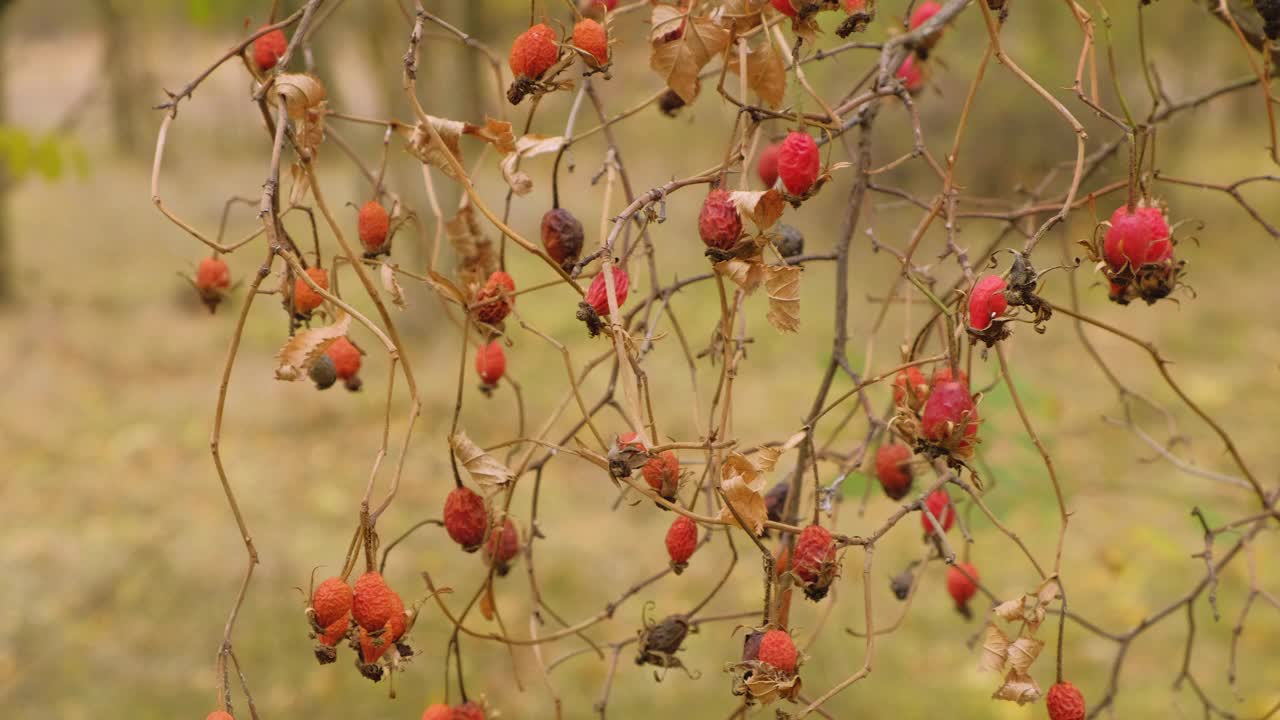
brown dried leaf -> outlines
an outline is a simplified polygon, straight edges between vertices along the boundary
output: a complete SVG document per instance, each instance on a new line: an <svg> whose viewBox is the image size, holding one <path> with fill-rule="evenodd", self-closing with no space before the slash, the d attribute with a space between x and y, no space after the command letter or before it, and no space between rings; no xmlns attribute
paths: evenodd
<svg viewBox="0 0 1280 720"><path fill-rule="evenodd" d="M734 191L730 193L730 198L740 214L745 215L762 230L767 230L782 216L786 202L778 191L771 189L764 191Z"/></svg>
<svg viewBox="0 0 1280 720"><path fill-rule="evenodd" d="M457 276L463 287L463 292L466 297L472 297L493 271L498 270L498 260L491 241L484 235L482 227L468 198L464 195L458 213L446 223L445 232L458 257Z"/></svg>
<svg viewBox="0 0 1280 720"><path fill-rule="evenodd" d="M1038 599L1041 604L1048 604L1060 596L1060 587L1056 578L1050 578L1043 583L1036 593Z"/></svg>
<svg viewBox="0 0 1280 720"><path fill-rule="evenodd" d="M765 485L765 479L753 462L738 452L732 452L721 467L721 489L728 504L721 508L718 519L735 524L734 509L751 531L758 535L762 532L768 515L765 500L761 494Z"/></svg>
<svg viewBox="0 0 1280 720"><path fill-rule="evenodd" d="M525 135L515 142L510 150L501 161L501 168L505 179L514 192L518 195L525 195L533 189L533 183L527 174L517 169L518 163L525 159L538 155L559 151L564 144L564 138L560 136Z"/></svg>
<svg viewBox="0 0 1280 720"><path fill-rule="evenodd" d="M760 12L764 6L768 4L767 0L724 0L723 5L724 11L721 16L722 20L731 22L738 36L742 36L754 28L760 25L762 18Z"/></svg>
<svg viewBox="0 0 1280 720"><path fill-rule="evenodd" d="M777 109L781 107L785 99L786 73L784 62L773 44L767 39L761 46L747 52L747 86L758 95L767 107ZM731 72L740 73L738 53L729 53L728 68Z"/></svg>
<svg viewBox="0 0 1280 720"><path fill-rule="evenodd" d="M1002 619L1009 622L1019 621L1024 619L1024 606L1023 602L1024 596L1018 596L1018 597L998 605L994 610L995 614Z"/></svg>
<svg viewBox="0 0 1280 720"><path fill-rule="evenodd" d="M745 291L749 293L753 291L766 279L766 269L758 256L750 260L731 259L716 263L712 266L715 271L728 278Z"/></svg>
<svg viewBox="0 0 1280 720"><path fill-rule="evenodd" d="M689 16L685 19L684 30L680 38L670 41L662 41L662 28L672 29L679 21L671 21L681 13L671 6L655 5L653 15L654 30L651 35L653 46L650 62L651 68L661 76L669 87L674 91L688 104L695 100L699 90L698 72L715 57L722 53L728 45L730 33L709 18Z"/></svg>
<svg viewBox="0 0 1280 720"><path fill-rule="evenodd" d="M483 140L493 145L503 156L516 151L517 143L511 123L487 117L484 127L468 124L464 124L463 133Z"/></svg>
<svg viewBox="0 0 1280 720"><path fill-rule="evenodd" d="M796 433L780 446L769 446L761 447L753 456L753 464L757 471L762 473L772 471L776 465L777 460L786 452L798 446L806 438L806 433L802 431Z"/></svg>
<svg viewBox="0 0 1280 720"><path fill-rule="evenodd" d="M1020 705L1036 701L1041 695L1041 691L1034 679L1030 675L1021 674L1016 671L1010 671L1006 677L1004 684L992 695L993 699L1012 701Z"/></svg>
<svg viewBox="0 0 1280 720"><path fill-rule="evenodd" d="M297 333L275 354L279 363L275 371L276 380L293 381L306 376L311 367L335 340L346 335L352 320L349 315L343 312L334 323L327 326L311 328Z"/></svg>
<svg viewBox="0 0 1280 720"><path fill-rule="evenodd" d="M273 104L278 101L278 96L283 95L285 100L287 112L290 118L297 120L302 118L306 110L316 107L326 99L326 91L322 82L313 75L302 73L285 73L278 76L275 81L275 87L269 94Z"/></svg>
<svg viewBox="0 0 1280 720"><path fill-rule="evenodd" d="M464 431L460 430L450 435L449 442L455 456L486 496L491 496L512 480L513 476L509 469L484 451L467 437Z"/></svg>
<svg viewBox="0 0 1280 720"><path fill-rule="evenodd" d="M407 305L403 290L397 280L393 266L387 262L383 262L380 266L380 275L384 290L390 294L393 304L400 309L405 309Z"/></svg>
<svg viewBox="0 0 1280 720"><path fill-rule="evenodd" d="M798 266L768 266L766 273L766 291L769 297L769 310L767 318L771 325L781 332L797 332L800 322L800 275L802 268Z"/></svg>
<svg viewBox="0 0 1280 720"><path fill-rule="evenodd" d="M1008 661L1011 669L1023 675L1027 674L1031 665L1039 655L1044 646L1044 642L1030 636L1025 636L1019 638L1008 647Z"/></svg>
<svg viewBox="0 0 1280 720"><path fill-rule="evenodd" d="M459 179L443 153L448 152L461 164L462 160L460 145L460 139L467 126L464 122L428 116L430 124L440 137L438 143L421 123L411 129L401 125L396 130L406 140L408 151L422 162L439 169L447 176L456 180Z"/></svg>
<svg viewBox="0 0 1280 720"><path fill-rule="evenodd" d="M982 651L978 667L978 671L1002 671L1006 661L1010 641L1006 634L995 624L988 624L984 633Z"/></svg>

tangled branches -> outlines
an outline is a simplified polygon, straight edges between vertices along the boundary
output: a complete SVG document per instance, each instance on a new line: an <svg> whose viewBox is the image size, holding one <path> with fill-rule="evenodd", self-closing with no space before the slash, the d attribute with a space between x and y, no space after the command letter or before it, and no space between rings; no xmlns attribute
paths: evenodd
<svg viewBox="0 0 1280 720"><path fill-rule="evenodd" d="M1088 273L1063 242L1060 263L1047 259L1050 233L1106 201L1118 207L1082 244L1117 304L1141 299L1161 310L1186 289L1185 234L1157 193L1162 183L1223 192L1272 238L1275 227L1240 188L1280 181L1270 174L1224 183L1170 177L1156 163L1157 131L1189 110L1242 91L1260 89L1271 115L1270 44L1252 45L1225 8L1255 75L1181 101L1170 98L1140 44L1150 110L1141 118L1121 93L1104 101L1100 75L1117 76L1109 21L1071 0L1062 3L1080 42L1070 99L1026 71L1009 50L1006 22L1028 9L1011 2L908 3L906 22L880 42L827 43L824 18L835 16L842 38L889 19L874 0L733 0L674 4L597 2L533 9L573 20L572 33L538 22L514 41L507 84L492 48L417 4L406 12L403 84L413 120L381 119L330 106L322 78L286 68L342 4L313 0L245 38L164 103L152 180L152 201L171 221L214 251L193 282L212 309L231 291L223 255L265 243L264 258L245 291L222 372L210 447L221 484L244 542L248 563L217 653L218 704L230 712L234 666L252 718L258 715L232 647L236 621L260 557L221 455L223 414L246 320L262 294L279 294L287 321L276 378L360 390L362 357L382 352L389 360L382 438L353 514L356 520L340 574L312 589L306 615L321 663L333 662L346 641L366 678L392 677L424 653L405 641L417 622L448 627L444 692L459 691L452 717L486 708L467 688L463 641L495 642L532 655L560 717L554 670L572 658L594 654L608 666L594 710L604 717L624 649L636 644L636 664L703 675L680 660L680 651L707 623L746 622L743 652L724 647L738 717L754 704L795 703L779 716L826 715L831 700L872 673L878 641L907 623L921 578L937 563L950 565L947 587L964 614L978 592L987 598L979 667L1002 674L992 697L1024 704L1045 696L1035 676L1042 622L1057 626L1049 711L1055 719L1086 714L1063 657L1076 628L1117 645L1106 688L1083 687L1090 718L1115 703L1127 649L1145 630L1185 608L1190 626L1179 683L1190 683L1208 716L1237 717L1204 691L1190 668L1196 603L1205 597L1217 614L1218 577L1238 557L1254 563L1256 537L1277 527L1279 490L1257 475L1221 423L1200 408L1154 343L1082 311L1077 289ZM1129 630L1112 631L1068 608L1079 587L1065 562L1073 478L1063 476L1049 448L1051 433L1014 381L1011 348L1034 347L1041 332L1065 332L1065 322L1118 395L1125 428L1180 469L1231 487L1236 518L1214 528L1201 512L1203 576L1183 596ZM184 221L160 199L160 174L169 131L203 79L232 59L242 59L271 147L253 233L229 243ZM670 519L667 568L631 567L642 579L601 599L599 611L573 622L551 609L535 571L544 476L569 467L617 488L618 498ZM809 311L805 322L831 320L830 350L805 416L751 441L735 432L736 381L752 344L778 344L801 327L801 288L810 269L829 263L835 273L830 315ZM1072 150L1014 203L970 195L958 180L979 89L1001 77L1055 118L1041 131ZM982 448L989 415L972 379L984 371L1008 397L1018 426L1039 455L1059 525L1052 556L1035 553L986 502L999 494L1000 457ZM724 145L721 162L640 191L614 132L654 105L675 114L700 99L733 109L732 123L701 129ZM1235 467L1230 472L1198 469L1155 439L1132 412L1138 407L1173 414L1125 385L1095 342L1106 335L1136 346L1174 395L1219 438ZM430 373L457 383L448 431L415 436L423 401L412 352L390 307L407 307L405 285L422 285L457 330L458 365ZM421 50L426 41L459 42L494 65L498 118L455 120L433 115L418 90ZM805 655L790 619L795 588L822 608L811 638L821 635L843 588L861 587L861 665L826 688L802 684L802 667L836 659ZM459 604L448 599L448 568L422 571L425 588L407 603L381 576L395 547L416 531L437 526L489 567L483 582ZM980 57L943 156L922 126L923 91L964 16L980 15L982 34L963 38ZM627 601L695 563L712 563L711 548L723 548L726 569L702 600L610 643L595 636ZM448 452L455 483L442 509L381 548L379 520L398 495L409 449ZM606 148L599 162L600 231L592 233L560 203L558 176L563 159L597 134ZM562 359L566 388L551 408L527 408L521 386L506 374L508 349L545 343ZM464 387L472 357L489 403L510 391L517 404L514 437L482 447L463 429ZM890 596L872 571L884 538L910 532L918 516L924 541L891 583L902 609L888 626L872 611ZM848 278L859 230L899 264L882 296L857 303ZM604 102L644 35L662 90L611 116ZM553 153L552 202L536 243L516 228L509 210L538 183L522 165ZM372 186L359 207L355 245L317 170L349 160ZM669 205L698 213L708 270L672 280L661 264L693 230L663 226ZM676 346L690 374L690 424L673 419L681 402L652 391L658 348ZM813 212L816 198L843 192L842 215L828 247L816 250L780 219ZM972 551L1007 541L1025 563L1021 590L987 587ZM846 478L875 475L899 506L882 519L844 512ZM518 590L499 582L520 561L526 566L529 634L511 632L498 605ZM500 212L462 159L477 144L498 160L508 199ZM861 78L819 90L805 68L864 50ZM872 362L874 338L900 310L908 330L899 358ZM877 231L876 214L893 208L916 212L916 225L901 247ZM389 163L419 166L427 211L385 179ZM727 587L759 586L760 604L714 615L706 610ZM337 127L379 128L382 157L368 163ZM570 107L562 135L532 134L538 108L563 101ZM582 325L541 328L522 309L530 303L559 306ZM714 286L719 311L709 325L695 315L685 297L697 285ZM909 127L910 150L884 159L879 129ZM852 314L869 324L864 368L850 360ZM1259 600L1278 605L1253 571L1239 629ZM283 222L294 211L311 218L312 244L297 242ZM386 472L394 410L406 396L403 439ZM959 232L968 226L999 230L979 250L960 246ZM446 217L437 186L443 179L463 194L458 212ZM926 237L940 225L946 243L938 263L925 260ZM887 183L914 169L924 176L925 194ZM1127 173L1105 178L1106 162L1128 148ZM511 104L528 106L521 135L505 117ZM552 659L544 657L555 641L573 638L583 645ZM423 247L426 269L407 267L403 247ZM764 288L766 329L746 302ZM512 509L518 495L532 508L525 518ZM1097 32L1105 33L1106 64L1099 62ZM440 260L445 242L454 253L451 269ZM578 130L587 107L598 124ZM479 629L476 612L499 629Z"/></svg>

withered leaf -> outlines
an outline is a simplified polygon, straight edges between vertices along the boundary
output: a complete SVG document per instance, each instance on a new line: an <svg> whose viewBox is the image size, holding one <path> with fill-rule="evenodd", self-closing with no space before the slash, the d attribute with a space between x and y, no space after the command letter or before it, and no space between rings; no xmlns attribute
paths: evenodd
<svg viewBox="0 0 1280 720"><path fill-rule="evenodd" d="M796 433L779 446L763 446L753 456L753 464L757 471L762 473L772 471L775 467L778 459L786 452L798 446L806 438L806 433L802 431Z"/></svg>
<svg viewBox="0 0 1280 720"><path fill-rule="evenodd" d="M530 192L533 186L532 181L527 174L517 169L517 165L520 161L534 156L558 151L564 144L564 138L559 136L525 135L518 139L501 161L501 169L508 184L517 195L524 195Z"/></svg>
<svg viewBox="0 0 1280 720"><path fill-rule="evenodd" d="M753 291L766 279L766 269L758 256L749 260L735 259L726 260L714 264L712 269L728 278L745 291L749 293Z"/></svg>
<svg viewBox="0 0 1280 720"><path fill-rule="evenodd" d="M510 470L503 464L486 453L469 438L464 431L460 430L450 436L449 442L455 456L464 467L486 496L491 496L512 480L513 476Z"/></svg>
<svg viewBox="0 0 1280 720"><path fill-rule="evenodd" d="M457 214L446 223L445 232L458 257L458 266L456 272L465 294L470 297L498 266L498 260L491 241L484 233L469 199L464 195Z"/></svg>
<svg viewBox="0 0 1280 720"><path fill-rule="evenodd" d="M278 95L283 95L289 117L296 120L302 119L306 110L316 107L326 99L326 91L322 82L313 75L302 73L285 73L276 77L275 86L269 94L273 104L278 101Z"/></svg>
<svg viewBox="0 0 1280 720"><path fill-rule="evenodd" d="M661 76L668 86L688 104L696 99L699 87L698 72L727 47L730 32L707 17L687 16L684 20L684 31L678 39L668 41L664 39L666 33L678 26L680 11L671 6L655 5L653 13L654 29L651 36L653 46L650 61L651 68Z"/></svg>
<svg viewBox="0 0 1280 720"><path fill-rule="evenodd" d="M326 326L311 328L297 333L279 350L276 356L279 363L275 371L276 380L293 381L305 376L312 366L335 340L346 335L351 322L349 315L343 312L334 323Z"/></svg>
<svg viewBox="0 0 1280 720"><path fill-rule="evenodd" d="M768 512L762 492L766 483L763 475L753 462L740 453L735 451L725 460L721 468L721 489L728 504L720 509L719 519L726 522L735 523L734 509L741 518L747 529L758 535L763 531Z"/></svg>
<svg viewBox="0 0 1280 720"><path fill-rule="evenodd" d="M1044 582L1037 592L1037 596L1041 604L1046 604L1050 603L1060 595L1060 588L1056 578L1050 578Z"/></svg>
<svg viewBox="0 0 1280 720"><path fill-rule="evenodd" d="M1021 674L1016 671L1010 671L1006 677L1003 685L992 695L993 699L1012 701L1020 705L1036 701L1041 695L1041 691L1034 679L1030 675Z"/></svg>
<svg viewBox="0 0 1280 720"><path fill-rule="evenodd" d="M767 318L772 326L782 332L796 332L800 324L800 275L802 268L798 266L767 266L765 286L769 297L769 310Z"/></svg>
<svg viewBox="0 0 1280 720"><path fill-rule="evenodd" d="M384 289L391 297L393 304L400 309L405 309L407 305L403 290L396 277L393 266L387 262L383 262L380 266L380 276Z"/></svg>
<svg viewBox="0 0 1280 720"><path fill-rule="evenodd" d="M781 107L785 98L786 80L786 70L783 60L773 44L766 38L763 44L747 52L747 86L758 95L767 107L777 109ZM740 73L738 54L730 52L728 60L729 70L735 73Z"/></svg>
<svg viewBox="0 0 1280 720"><path fill-rule="evenodd" d="M734 204L739 213L747 217L762 230L767 230L780 218L785 208L785 201L778 191L771 189L764 191L734 191L730 193L730 199Z"/></svg>
<svg viewBox="0 0 1280 720"><path fill-rule="evenodd" d="M456 180L460 179L448 161L444 153L448 152L460 163L462 162L460 139L466 124L459 121L428 116L429 122L439 136L439 141L433 138L427 128L420 123L412 128L401 126L397 127L397 131L406 141L408 151L422 162L440 170L447 176Z"/></svg>
<svg viewBox="0 0 1280 720"><path fill-rule="evenodd" d="M1023 675L1027 674L1031 665L1044 647L1044 642L1030 636L1022 636L1008 646L1008 661L1011 669Z"/></svg>
<svg viewBox="0 0 1280 720"><path fill-rule="evenodd" d="M1010 641L1006 634L995 624L988 624L984 632L982 648L982 654L980 658L978 667L979 671L1002 671L1006 661Z"/></svg>
<svg viewBox="0 0 1280 720"><path fill-rule="evenodd" d="M1011 622L1024 619L1024 596L1019 596L997 606L993 611L997 616L1006 621Z"/></svg>

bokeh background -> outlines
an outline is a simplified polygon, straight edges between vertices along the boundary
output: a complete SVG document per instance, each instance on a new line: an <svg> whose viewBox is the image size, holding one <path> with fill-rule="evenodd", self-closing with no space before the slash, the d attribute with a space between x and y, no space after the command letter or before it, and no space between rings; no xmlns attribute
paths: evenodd
<svg viewBox="0 0 1280 720"><path fill-rule="evenodd" d="M4 303L0 308L0 505L6 516L0 532L0 705L6 718L199 718L215 707L214 658L245 556L207 451L219 373L243 290L210 317L184 279L206 251L152 208L148 177L160 102L267 15L268 1L17 0L0 13L0 218ZM286 318L269 296L254 306L232 380L222 447L262 560L239 621L234 644L263 718L415 718L444 692L445 621L429 604L411 637L420 654L397 679L397 699L357 675L346 652L336 666L315 665L298 592L315 566L340 567L380 434L387 358L367 357L363 394L274 381L272 356L285 339ZM1009 346L1018 386L1063 475L1072 518L1063 564L1075 611L1120 633L1188 590L1204 574L1194 505L1218 523L1251 511L1240 490L1177 471L1131 433L1103 421L1122 412L1116 394L1088 358L1066 318L1057 317L1042 337L1021 326ZM1087 265L1077 271L1085 312L1159 344L1188 393L1228 429L1264 484L1276 485L1280 326L1276 319L1278 244L1224 194L1156 183L1180 228L1193 293L1152 307L1111 305ZM599 472L581 463L553 462L543 486L539 579L551 606L574 622L666 564L662 540L671 517L647 503L614 505L617 493ZM834 718L1042 718L1044 709L990 701L998 678L976 672L975 622L965 623L951 608L934 562L905 624L878 643L874 673L827 706ZM211 77L182 108L172 133L160 189L170 206L199 227L212 230L229 195L257 195L271 155L243 68L232 62ZM832 269L818 264L805 271L801 333L782 338L764 322L764 299L746 303L752 344L735 383L735 433L748 445L785 437L799 427L830 351ZM1069 128L1005 70L992 63L962 147L958 178L966 193L1019 202L1019 192L1075 153ZM455 388L459 334L426 290L409 288L410 308L399 313L425 402L398 499L379 524L385 540L438 511L451 484L445 440ZM408 29L395 3L349 0L315 37L313 53L336 110L410 120L398 83ZM1230 712L1254 718L1277 705L1280 610L1260 601L1239 640L1239 701L1225 680L1231 631L1247 590L1247 563L1236 561L1220 579L1221 621L1200 601L1191 666L1205 691ZM1273 172L1257 88L1182 114L1159 131L1158 167L1171 175L1218 183ZM624 651L608 708L611 717L726 717L736 706L722 668L741 648L732 623L717 623L688 638L682 659L700 678L672 672L660 683ZM1058 524L1050 485L1001 385L984 398L982 460L995 486L988 503L1040 558L1050 558ZM674 120L649 108L615 128L631 181L641 190L719 162L732 112L707 90ZM1226 29L1190 1L1164 0L1147 9L1149 51L1168 94L1181 100L1250 73L1242 50ZM1187 685L1174 689L1189 626L1180 612L1133 643L1122 671L1115 718L1196 717L1200 707ZM1069 94L1081 37L1062 4L1015 3L1004 47L1087 123L1094 143L1116 135ZM844 631L861 624L861 555L850 552L834 610L815 636L824 608L797 601L792 621L811 658L802 675L813 695L860 667L863 643ZM978 11L970 7L937 50L919 107L930 150L945 153L986 36ZM851 359L872 371L894 365L911 310L899 305L878 337L866 334L898 264L859 235L852 256ZM479 58L433 32L424 45L420 91L429 113L471 120L505 111ZM467 687L511 718L550 718L550 695L528 651L465 639ZM643 590L590 633L601 644L633 636L648 601L658 617L690 608L724 572L729 553L720 539L698 552L688 572ZM421 595L420 569L455 589L454 608L473 592L486 569L429 526L393 552L386 575L405 596ZM1170 397L1146 355L1110 336L1090 335L1129 385L1169 405L1185 438L1175 450L1195 465L1231 474L1232 464L1204 425ZM516 332L507 359L536 423L566 388L558 353L530 333ZM614 77L598 86L611 113L653 92L642 11L620 21ZM653 228L665 281L705 269L693 221L701 196L696 189L670 198L666 223ZM447 0L429 6L500 54L528 20L523 2ZM989 588L1006 597L1034 587L1035 575L1010 542L969 510L975 544L969 551ZM688 374L676 342L666 339L648 362L665 434L693 438ZM605 148L599 135L575 147L560 192L597 243L602 190L592 184ZM550 678L569 718L591 717L608 665L587 653L558 666ZM513 437L516 406L508 386L486 399L467 375L463 426L483 445ZM1068 624L1067 673L1093 701L1104 691L1116 645ZM920 553L917 521L911 517L879 547L871 577L881 624L900 613L886 579ZM521 297L521 314L571 347L579 363L594 353L562 291ZM1109 4L1122 91L1138 113L1148 107L1137 53L1134 4ZM845 173L800 212L787 211L814 253L830 249L850 177ZM851 475L838 526L851 534L877 527L897 506ZM673 299L693 346L705 346L719 312L714 286L700 285ZM835 97L862 75L876 54L851 52L807 66L816 87ZM550 202L550 155L526 163L537 189L513 204L512 224L531 237ZM328 149L319 165L330 202L364 201L370 189L346 158ZM902 248L920 212L879 195L869 218L879 241ZM756 563L743 562L706 613L729 613L758 607ZM528 635L528 584L522 567L498 584L498 603L512 635ZM905 113L888 103L877 128L877 165L910 149ZM1038 265L1049 266L1093 230L1087 209L1045 240ZM394 155L388 181L420 213L428 210L415 162ZM1256 542L1256 571L1263 587L1280 592L1275 529ZM886 174L882 182L928 194L936 182L920 161ZM560 135L572 95L547 97L533 130ZM335 124L371 164L381 149L378 129ZM1244 193L1272 223L1280 222L1275 184L1261 182ZM983 248L1000 225L973 221L960 228L964 246ZM261 258L256 245L229 258L234 278L245 282ZM517 257L512 271L524 287L551 278L547 269ZM490 204L502 206L502 181L486 161L478 182ZM398 261L421 268L427 253L406 234L395 247ZM906 3L884 2L869 38L883 37ZM1159 414L1138 411L1134 419L1162 443L1170 434ZM1121 152L1085 188L1125 177ZM932 263L943 243L937 222L918 258ZM397 451L407 404L397 395L391 449ZM543 648L548 661L582 646L572 637ZM229 238L253 228L252 210L233 214ZM1034 669L1044 688L1053 682L1049 650ZM1067 274L1055 275L1046 294L1064 302ZM845 431L832 447L853 447L861 428ZM986 386L997 373L981 362L974 385ZM447 208L457 202L456 188L438 181ZM519 491L514 510L527 518L529 492ZM1114 195L1097 204L1102 218L1121 200ZM601 425L618 431L622 420L606 413ZM704 390L719 369L700 367Z"/></svg>

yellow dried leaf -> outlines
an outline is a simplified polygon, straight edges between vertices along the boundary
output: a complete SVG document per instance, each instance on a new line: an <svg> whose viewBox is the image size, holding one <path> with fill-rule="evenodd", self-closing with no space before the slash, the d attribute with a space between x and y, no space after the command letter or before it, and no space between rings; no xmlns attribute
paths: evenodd
<svg viewBox="0 0 1280 720"><path fill-rule="evenodd" d="M1025 636L1019 638L1008 647L1008 661L1011 669L1026 676L1031 665L1039 655L1044 646L1044 642L1030 636Z"/></svg>
<svg viewBox="0 0 1280 720"><path fill-rule="evenodd" d="M1056 578L1051 578L1044 582L1037 592L1037 596L1041 604L1048 604L1060 596L1060 588Z"/></svg>
<svg viewBox="0 0 1280 720"><path fill-rule="evenodd" d="M1020 705L1036 701L1041 695L1041 691L1034 679L1030 675L1021 674L1016 671L1010 671L1006 677L1004 684L992 695L993 699L1012 701Z"/></svg>
<svg viewBox="0 0 1280 720"><path fill-rule="evenodd" d="M486 122L484 126L464 124L463 133L483 140L493 145L503 155L516 151L517 144L511 122L486 117Z"/></svg>
<svg viewBox="0 0 1280 720"><path fill-rule="evenodd" d="M728 44L730 33L709 18L689 16L684 19L684 30L680 38L669 41L662 40L666 32L659 32L663 28L674 28L679 21L672 21L671 10L679 16L679 11L664 5L657 5L654 9L653 47L649 66L688 104L695 100L699 89L698 73L716 56L722 53Z"/></svg>
<svg viewBox="0 0 1280 720"><path fill-rule="evenodd" d="M1010 641L1006 634L995 624L988 624L984 633L982 648L982 654L980 658L978 667L979 671L1002 671L1006 661Z"/></svg>
<svg viewBox="0 0 1280 720"><path fill-rule="evenodd" d="M780 193L771 189L764 191L734 191L730 193L730 199L734 204L739 213L747 217L762 230L766 230L774 224L781 216L785 208L785 201Z"/></svg>
<svg viewBox="0 0 1280 720"><path fill-rule="evenodd" d="M450 435L449 442L455 456L486 496L491 496L512 480L513 475L507 467L486 453L469 439L463 430Z"/></svg>
<svg viewBox="0 0 1280 720"><path fill-rule="evenodd" d="M297 380L305 376L312 366L335 340L346 335L351 322L350 315L344 313L331 325L307 329L296 334L279 350L276 357L279 363L275 371L276 379L287 381Z"/></svg>
<svg viewBox="0 0 1280 720"><path fill-rule="evenodd" d="M750 90L756 93L768 108L779 109L785 100L786 78L786 70L783 60L773 44L766 37L764 44L747 52L747 84ZM739 74L739 56L735 53L729 53L728 70Z"/></svg>
<svg viewBox="0 0 1280 720"><path fill-rule="evenodd" d="M782 332L796 332L800 324L800 275L802 268L798 266L767 266L765 286L769 297L769 311L766 317L772 326Z"/></svg>

